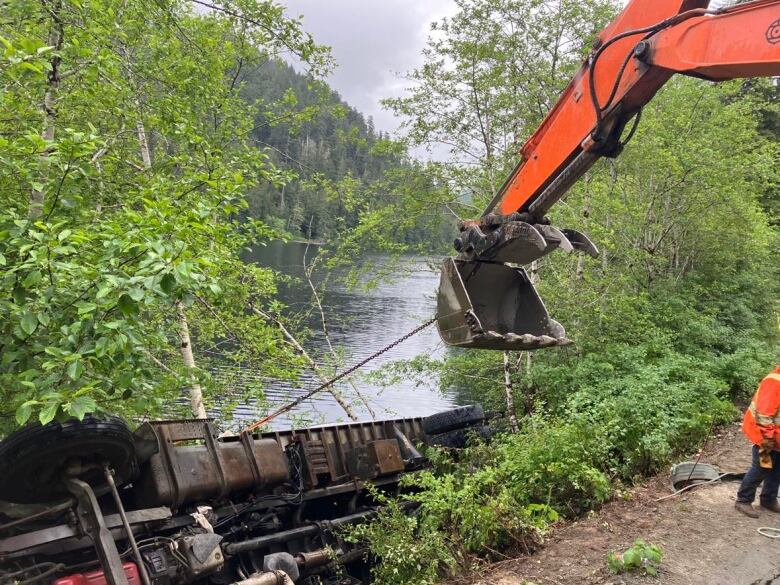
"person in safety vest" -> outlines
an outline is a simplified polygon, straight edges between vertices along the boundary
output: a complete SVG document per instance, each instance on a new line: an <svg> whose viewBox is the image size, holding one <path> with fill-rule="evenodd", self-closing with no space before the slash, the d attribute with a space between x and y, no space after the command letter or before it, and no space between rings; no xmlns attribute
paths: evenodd
<svg viewBox="0 0 780 585"><path fill-rule="evenodd" d="M752 505L759 485L764 482L760 497L760 507L780 514L780 504L777 499L780 486L780 364L775 369L762 380L743 418L742 431L753 444L752 463L743 480L737 494L736 509L749 517L757 518L760 514Z"/></svg>

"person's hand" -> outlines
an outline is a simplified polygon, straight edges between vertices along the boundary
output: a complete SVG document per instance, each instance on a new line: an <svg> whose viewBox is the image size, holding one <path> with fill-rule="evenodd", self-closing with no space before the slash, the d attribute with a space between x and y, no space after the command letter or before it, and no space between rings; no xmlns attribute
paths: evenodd
<svg viewBox="0 0 780 585"><path fill-rule="evenodd" d="M773 438L763 438L761 444L762 449L769 451L774 450L775 446L776 446L775 441Z"/></svg>

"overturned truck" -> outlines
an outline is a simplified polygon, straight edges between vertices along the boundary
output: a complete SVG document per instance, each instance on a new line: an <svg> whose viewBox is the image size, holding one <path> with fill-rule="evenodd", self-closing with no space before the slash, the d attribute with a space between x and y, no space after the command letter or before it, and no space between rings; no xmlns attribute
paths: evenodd
<svg viewBox="0 0 780 585"><path fill-rule="evenodd" d="M485 438L489 433L481 406L467 406L427 417L332 425L277 432L219 437L210 420L148 421L133 432L120 417L95 417L25 427L0 441L0 583L75 585L159 585L201 582L223 585L320 584L357 584L370 582L365 550L344 541L342 527L372 518L378 508L366 488L367 483L394 494L402 475L428 465L418 448L426 444L461 447L472 432Z"/></svg>

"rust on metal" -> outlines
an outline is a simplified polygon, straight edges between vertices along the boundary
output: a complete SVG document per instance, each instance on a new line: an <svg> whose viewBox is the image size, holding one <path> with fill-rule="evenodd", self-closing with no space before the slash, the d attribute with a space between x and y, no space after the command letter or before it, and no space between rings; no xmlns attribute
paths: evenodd
<svg viewBox="0 0 780 585"><path fill-rule="evenodd" d="M134 489L139 499L147 505L170 505L175 508L192 501L209 498L222 499L229 493L245 492L281 484L289 479L289 471L285 455L277 442L270 439L252 440L250 445L247 438L229 442L216 439L216 435L209 421L183 421L180 425L176 422L147 423L158 438L158 451L144 464L145 470Z"/></svg>
<svg viewBox="0 0 780 585"><path fill-rule="evenodd" d="M370 441L351 450L347 459L349 472L352 477L366 480L390 474L398 473L404 470L405 466L401 453L398 440L394 439L383 439Z"/></svg>

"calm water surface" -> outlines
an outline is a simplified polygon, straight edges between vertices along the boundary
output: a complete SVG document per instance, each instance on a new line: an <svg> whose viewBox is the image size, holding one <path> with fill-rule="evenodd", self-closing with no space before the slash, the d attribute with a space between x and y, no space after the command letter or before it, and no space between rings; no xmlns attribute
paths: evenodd
<svg viewBox="0 0 780 585"><path fill-rule="evenodd" d="M414 328L434 314L438 271L430 268L426 258L407 258L406 267L397 278L384 280L369 292L361 288L348 289L331 275L321 292L331 342L340 355L341 371L385 346ZM353 379L358 389L370 404L378 420L401 416L422 416L454 406L454 397L440 393L435 379L416 381L404 380L387 387L375 385L358 373ZM305 280L298 280L303 276L304 254L310 263L318 248L299 243L274 243L266 247L259 247L247 259L297 278L294 284L282 286L279 297L294 312L304 311L311 306L312 293ZM273 426L283 429L293 424L342 422L349 419L328 391L323 391L293 411L290 416L278 418ZM393 361L412 358L420 354L439 355L445 350L433 325L366 365L360 372L369 372ZM273 407L280 406L318 386L321 380L308 371L298 383L264 381L264 390ZM303 345L318 363L328 352L327 342L322 332L319 313L315 310L308 319L312 333ZM371 420L372 416L364 406L348 382L336 386L362 420ZM255 420L258 415L257 404L244 404L233 412L237 422ZM386 258L378 256L370 258L380 266L386 265ZM321 283L327 272L323 270L315 274L315 280ZM240 377L252 378L251 372L240 372Z"/></svg>

